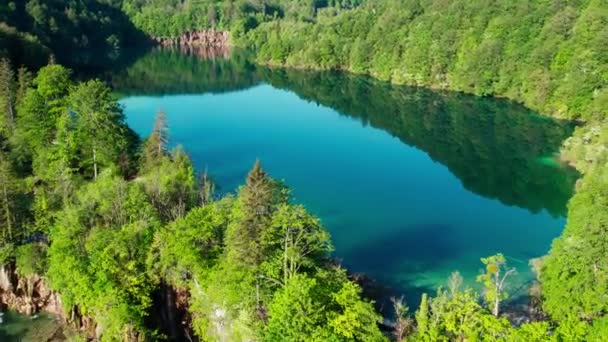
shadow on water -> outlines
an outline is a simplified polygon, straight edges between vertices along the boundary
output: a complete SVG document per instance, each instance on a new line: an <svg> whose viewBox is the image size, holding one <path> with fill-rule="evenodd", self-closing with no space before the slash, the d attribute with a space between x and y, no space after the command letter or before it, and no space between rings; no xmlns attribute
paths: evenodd
<svg viewBox="0 0 608 342"><path fill-rule="evenodd" d="M454 243L458 235L454 228L449 225L441 224L420 224L399 227L395 229L385 230L381 237L369 240L364 244L350 249L351 253L342 254L346 267L354 263L359 269L376 277L375 279L385 286L380 293L375 293L375 298L381 298L383 307L389 304L389 298L399 293L404 293L404 298L410 307L417 307L422 293L435 294L436 288L421 284L418 278L421 272L438 268L447 260L455 260L467 249L466 245ZM377 270L382 270L382 274L391 275L386 277L377 274ZM398 278L392 277L396 274L400 275Z"/></svg>
<svg viewBox="0 0 608 342"><path fill-rule="evenodd" d="M466 246L453 243L457 237L456 233L449 225L439 224L422 224L418 225L410 225L389 230L383 230L383 235L379 238L370 240L356 248L356 255L344 254L344 259L350 262L356 260L357 264L361 268L372 270L381 268L388 273L392 272L403 271L403 260L415 260L420 264L432 268L438 265L443 261L458 257L460 253ZM409 262L410 271L421 271L415 270L416 266ZM428 244L432 240L432 247ZM410 248L405 248L406 244Z"/></svg>

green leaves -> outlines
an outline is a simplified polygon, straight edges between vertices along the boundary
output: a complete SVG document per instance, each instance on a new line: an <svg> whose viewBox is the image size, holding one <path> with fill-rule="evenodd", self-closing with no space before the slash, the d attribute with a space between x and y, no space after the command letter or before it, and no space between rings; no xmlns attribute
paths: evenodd
<svg viewBox="0 0 608 342"><path fill-rule="evenodd" d="M336 292L323 288L328 285L320 280L300 275L290 278L283 288L276 293L269 307L269 313L270 319L264 329L263 340L270 341L388 341L378 328L377 324L382 318L375 312L371 303L361 300L361 288L349 281L343 282L340 290Z"/></svg>
<svg viewBox="0 0 608 342"><path fill-rule="evenodd" d="M599 169L587 174L581 186L570 202L569 207L568 223L562 236L554 241L551 251L544 261L540 276L543 293L545 310L555 319L560 321L572 317L589 320L595 319L603 315L608 309L608 265L605 256L608 247L606 237L608 230L608 213L606 209L608 202L608 184L603 170Z"/></svg>
<svg viewBox="0 0 608 342"><path fill-rule="evenodd" d="M508 268L506 264L506 258L500 253L489 257L480 259L486 267L486 272L477 277L477 281L483 284L484 288L484 299L494 315L494 316L498 317L501 302L508 298L506 290L508 284L506 281L509 276L515 273L515 268Z"/></svg>
<svg viewBox="0 0 608 342"><path fill-rule="evenodd" d="M587 119L605 116L606 112L599 104L605 102L602 92L606 87L605 77L607 65L602 59L608 52L604 41L608 12L601 0L556 5L546 2L502 3L494 7L482 1L429 1L422 3L415 1L382 0L366 2L363 6L331 16L322 16L304 24L297 20L286 18L262 24L246 35L245 44L257 48L259 62L317 69L344 69L397 83L455 90L481 95L500 95L522 102L532 109L562 117Z"/></svg>
<svg viewBox="0 0 608 342"><path fill-rule="evenodd" d="M58 216L59 218L51 233L52 242L49 251L49 267L48 276L52 286L60 292L67 310L76 305L82 313L93 317L103 329L104 338L113 339L121 339L125 329L142 332L146 331L144 319L152 302L151 295L154 287L146 270L146 261L154 233L159 225L154 212L139 184L126 182L107 171L101 174L97 182L92 182L78 191L73 204L67 206Z"/></svg>
<svg viewBox="0 0 608 342"><path fill-rule="evenodd" d="M93 178L96 179L101 167L113 164L117 160L120 153L125 149L127 144L125 139L126 127L124 123L124 116L120 107L111 94L109 87L100 81L94 80L77 85L70 93L68 101L70 115L75 115L76 129L76 137L80 151L84 157L81 164L91 170Z"/></svg>

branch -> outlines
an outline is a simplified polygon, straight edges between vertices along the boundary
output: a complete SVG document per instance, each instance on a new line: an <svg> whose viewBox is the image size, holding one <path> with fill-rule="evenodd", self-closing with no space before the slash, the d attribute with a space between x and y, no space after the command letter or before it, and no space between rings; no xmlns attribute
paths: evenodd
<svg viewBox="0 0 608 342"><path fill-rule="evenodd" d="M516 269L514 268L510 268L512 269L507 270L503 276L499 284L499 290L503 291L502 290L507 277L512 274L516 272Z"/></svg>

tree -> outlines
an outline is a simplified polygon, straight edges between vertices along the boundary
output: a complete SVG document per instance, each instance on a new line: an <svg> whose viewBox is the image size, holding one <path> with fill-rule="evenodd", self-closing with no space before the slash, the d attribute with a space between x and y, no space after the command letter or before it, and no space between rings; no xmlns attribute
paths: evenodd
<svg viewBox="0 0 608 342"><path fill-rule="evenodd" d="M163 220L168 222L183 217L187 212L191 208L196 204L198 195L196 178L194 174L194 168L190 159L181 146L177 146L169 155L163 157L150 169L140 175L144 187L154 206Z"/></svg>
<svg viewBox="0 0 608 342"><path fill-rule="evenodd" d="M414 325L413 321L409 315L409 309L406 305L404 301L403 297L399 298L391 297L391 301L393 305L394 315L395 313L395 325L393 333L397 342L404 341L405 337L409 335L412 331ZM427 305L426 302L422 304Z"/></svg>
<svg viewBox="0 0 608 342"><path fill-rule="evenodd" d="M316 342L329 341L388 341L376 324L382 319L374 310L372 304L361 299L361 289L355 284L350 281L346 280L337 284L325 283L320 279L311 278L304 275L298 275L289 279L285 286L278 290L269 306L269 322L264 328L263 341L312 341ZM337 290L332 287L338 285Z"/></svg>
<svg viewBox="0 0 608 342"><path fill-rule="evenodd" d="M309 271L327 258L332 248L329 234L321 225L319 219L312 216L301 206L284 203L279 205L273 215L272 219L267 228L262 233L260 244L261 249L269 261L264 269L269 272L268 276L278 279L282 279L282 283L286 284L288 280L301 272ZM280 273L273 270L280 268Z"/></svg>
<svg viewBox="0 0 608 342"><path fill-rule="evenodd" d="M269 315L270 319L264 329L264 341L302 341L306 340L310 341L314 341L320 330L324 329L324 311L322 299L315 297L318 293L315 288L319 286L315 279L311 279L304 276L299 276L292 279L280 290L275 295L269 306Z"/></svg>
<svg viewBox="0 0 608 342"><path fill-rule="evenodd" d="M67 111L57 119L56 140L56 144L53 149L53 156L51 162L48 166L49 171L53 173L52 177L55 181L56 191L60 193L64 203L67 203L69 197L74 189L73 179L73 175L77 170L74 164L77 157L76 132L76 125L75 118Z"/></svg>
<svg viewBox="0 0 608 342"><path fill-rule="evenodd" d="M93 80L77 85L69 94L69 110L76 116L77 134L78 144L86 159L83 166L93 165L93 179L97 179L100 164L105 165L115 164L120 153L126 147L124 116L121 108L113 97L109 88L99 80Z"/></svg>
<svg viewBox="0 0 608 342"><path fill-rule="evenodd" d="M2 229L2 241L5 243L13 242L15 235L15 225L16 221L14 204L16 179L11 168L11 164L2 151L0 151L0 222Z"/></svg>
<svg viewBox="0 0 608 342"><path fill-rule="evenodd" d="M152 132L148 138L144 147L144 156L143 166L147 169L151 168L158 164L162 158L167 155L167 147L169 140L168 126L165 113L162 110L157 113Z"/></svg>
<svg viewBox="0 0 608 342"><path fill-rule="evenodd" d="M48 147L53 143L57 120L67 108L66 101L69 89L73 85L70 79L71 71L61 66L55 65L51 65L40 69L34 81L35 87L27 89L18 109L17 126L28 145L35 155L42 151L46 151ZM23 87L27 82L26 75L22 75ZM20 84L20 93L23 89Z"/></svg>
<svg viewBox="0 0 608 342"><path fill-rule="evenodd" d="M239 261L251 266L257 266L261 263L263 255L261 249L260 239L264 231L269 225L275 205L275 186L273 182L262 168L258 159L247 176L246 185L240 190L239 198L241 203L242 219L229 234L228 241L232 255Z"/></svg>
<svg viewBox="0 0 608 342"><path fill-rule="evenodd" d="M334 333L344 339L360 341L386 341L387 339L378 328L378 323L382 322L382 318L374 309L372 303L365 301L361 299L361 288L357 285L350 281L346 281L338 292L332 295L339 308L337 311L328 313L328 325L333 329Z"/></svg>
<svg viewBox="0 0 608 342"><path fill-rule="evenodd" d="M10 63L8 59L4 58L0 60L0 133L10 134L14 128L15 120L15 77Z"/></svg>
<svg viewBox="0 0 608 342"><path fill-rule="evenodd" d="M212 178L209 175L208 171L206 170L200 174L199 181L199 192L200 202L202 206L204 206L212 202L214 199L216 188L216 184Z"/></svg>
<svg viewBox="0 0 608 342"><path fill-rule="evenodd" d="M28 69L24 67L20 67L17 71L16 99L16 104L18 105L22 102L24 98L28 88L32 85L33 79L32 73Z"/></svg>
<svg viewBox="0 0 608 342"><path fill-rule="evenodd" d="M500 308L500 303L509 297L505 290L506 286L506 279L517 271L513 268L508 268L506 262L505 256L500 253L489 257L480 259L486 267L486 272L477 277L477 281L482 283L484 286L484 298L495 317L498 317Z"/></svg>
<svg viewBox="0 0 608 342"><path fill-rule="evenodd" d="M418 310L416 311L415 318L417 326L415 335L419 340L424 341L434 341L433 335L430 329L431 327L429 321L429 307L428 296L425 292L422 296L420 304Z"/></svg>

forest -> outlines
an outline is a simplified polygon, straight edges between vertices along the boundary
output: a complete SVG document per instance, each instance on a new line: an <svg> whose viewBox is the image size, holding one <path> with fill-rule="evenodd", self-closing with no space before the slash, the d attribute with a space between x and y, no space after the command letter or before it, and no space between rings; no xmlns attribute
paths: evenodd
<svg viewBox="0 0 608 342"><path fill-rule="evenodd" d="M76 328L75 340L97 337L104 341L184 340L191 339L230 341L604 341L608 335L608 270L606 228L608 224L607 138L608 78L608 3L604 0L490 2L478 0L281 1L277 0L176 1L144 0L50 1L31 0L0 3L0 240L0 263L22 277L41 275L60 296L66 322ZM157 37L204 29L229 30L234 44L253 50L255 63L272 67L260 73L260 79L280 87L287 82L302 84L299 96L340 107L341 98L318 98L314 87L324 86L322 76L306 82L296 73L283 74L272 69L281 66L349 71L397 84L460 91L481 96L507 97L543 114L577 121L578 126L562 147L561 157L583 174L567 207L567 225L546 256L533 263L539 280L530 290L533 303L529 321L515 325L506 316L504 303L510 298L505 286L512 271L503 255L481 256L480 293L464 285L461 276L455 272L437 292L423 295L419 308L409 308L403 300L394 297L392 317L384 320L360 283L331 258L331 238L319 220L291 199L289 188L263 171L263 161L256 161L237 194L218 196L210 174L194 169L186 151L179 147L169 150L170 133L164 113L159 112L151 135L142 140L125 124L124 114L108 84L96 79L81 81L64 64L99 65L116 60L124 48ZM401 125L358 107L343 111L389 129L400 138L422 146L426 140L407 134L421 129L406 111ZM340 92L357 97L376 93L374 107L386 111L384 98L396 93L391 86L350 84L346 79ZM563 200L547 203L524 199L515 192L506 201L563 213ZM535 122L513 124L517 130L536 130ZM436 111L456 111L447 98ZM234 66L226 65L217 72L231 77ZM238 86L247 86L259 81L245 78ZM412 102L399 98L396 105L407 107ZM521 173L538 172L524 163ZM548 136L565 134L558 126ZM452 168L467 167L453 160ZM453 132L453 141L465 141Z"/></svg>

